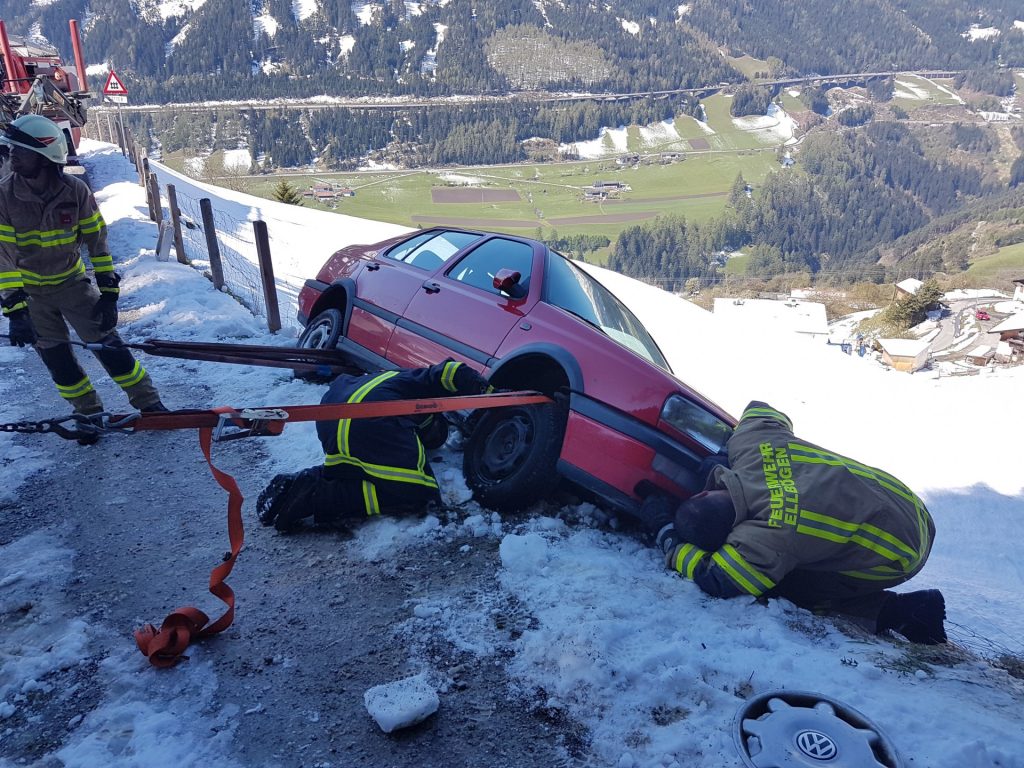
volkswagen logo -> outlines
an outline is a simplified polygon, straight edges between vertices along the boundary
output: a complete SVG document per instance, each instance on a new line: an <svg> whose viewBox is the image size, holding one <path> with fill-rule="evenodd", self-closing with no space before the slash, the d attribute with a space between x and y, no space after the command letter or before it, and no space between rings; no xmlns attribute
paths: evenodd
<svg viewBox="0 0 1024 768"><path fill-rule="evenodd" d="M796 735L796 745L803 754L815 760L831 760L837 756L838 750L836 743L828 736L821 732L813 730L803 730Z"/></svg>

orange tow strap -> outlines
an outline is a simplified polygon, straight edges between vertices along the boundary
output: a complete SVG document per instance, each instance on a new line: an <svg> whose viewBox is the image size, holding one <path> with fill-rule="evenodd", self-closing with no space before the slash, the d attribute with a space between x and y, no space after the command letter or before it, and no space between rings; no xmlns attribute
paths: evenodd
<svg viewBox="0 0 1024 768"><path fill-rule="evenodd" d="M163 621L159 632L151 623L133 633L139 649L156 667L170 667L187 658L183 653L192 640L216 634L230 626L233 620L235 599L233 591L225 580L232 570L244 541L244 529L241 512L243 497L234 478L216 467L211 458L212 427L200 428L199 438L202 451L216 481L229 494L228 507L228 528L230 548L223 561L211 571L209 591L227 605L227 609L217 621L207 626L209 619L205 613L195 607L182 607L173 612ZM211 409L218 413L229 413L233 410L228 407Z"/></svg>
<svg viewBox="0 0 1024 768"><path fill-rule="evenodd" d="M183 654L192 641L219 633L230 626L234 618L235 597L232 589L225 581L233 568L244 541L244 529L241 512L243 496L234 478L213 465L211 454L213 430L225 416L238 426L264 421L258 418L245 419L245 412L224 406L208 410L142 414L129 426L133 430L162 430L198 427L201 450L216 481L228 494L228 529L230 550L210 574L209 591L227 605L225 612L211 625L205 612L193 607L180 607L166 617L159 630L151 623L134 632L135 643L153 666L164 668L189 658ZM550 398L536 393L511 392L495 394L432 399L258 409L250 412L258 415L270 411L283 411L283 416L264 423L265 434L280 434L286 421L369 418L550 402Z"/></svg>

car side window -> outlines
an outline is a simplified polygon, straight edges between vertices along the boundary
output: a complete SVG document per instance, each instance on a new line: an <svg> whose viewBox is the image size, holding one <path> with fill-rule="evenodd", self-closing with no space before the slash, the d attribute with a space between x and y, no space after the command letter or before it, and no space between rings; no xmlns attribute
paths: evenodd
<svg viewBox="0 0 1024 768"><path fill-rule="evenodd" d="M462 258L448 273L449 278L497 295L506 295L493 286L494 277L500 270L505 269L520 273L519 285L527 291L533 264L533 248L526 243L498 238L494 238L484 243Z"/></svg>
<svg viewBox="0 0 1024 768"><path fill-rule="evenodd" d="M459 251L481 237L477 233L449 231L447 232L428 232L403 242L389 250L384 256L428 271L435 271Z"/></svg>

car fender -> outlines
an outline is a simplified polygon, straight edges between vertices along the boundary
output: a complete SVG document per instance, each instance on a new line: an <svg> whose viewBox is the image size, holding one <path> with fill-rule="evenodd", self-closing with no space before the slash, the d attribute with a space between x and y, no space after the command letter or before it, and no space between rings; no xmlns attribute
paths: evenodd
<svg viewBox="0 0 1024 768"><path fill-rule="evenodd" d="M342 311L344 320L342 334L347 336L352 311L356 294L356 284L352 278L345 277L335 281L325 289L315 303L309 319L316 317L321 312L330 308L336 308Z"/></svg>
<svg viewBox="0 0 1024 768"><path fill-rule="evenodd" d="M500 379L503 371L507 372L526 357L543 357L549 359L560 367L566 378L570 390L574 392L583 392L584 380L579 363L573 355L563 347L549 343L541 342L517 348L515 352L502 359L490 369L489 379ZM531 387L530 381L524 381L517 376L517 386Z"/></svg>

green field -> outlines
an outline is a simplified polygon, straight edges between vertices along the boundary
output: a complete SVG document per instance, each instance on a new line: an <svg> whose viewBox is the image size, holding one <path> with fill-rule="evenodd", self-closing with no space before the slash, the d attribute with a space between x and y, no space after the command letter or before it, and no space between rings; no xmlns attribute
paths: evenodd
<svg viewBox="0 0 1024 768"><path fill-rule="evenodd" d="M231 178L230 186L261 197L272 198L275 186L284 178L301 192L318 181L351 188L356 195L337 199L332 206L306 198L302 203L307 207L416 227L447 223L475 226L527 236L565 234L600 234L613 240L623 228L664 215L682 215L692 220L705 220L723 211L727 195L738 173L755 186L779 167L773 151L713 153L684 153L683 159L667 164L642 164L636 167L621 167L609 159L549 164L531 164L411 171L287 174ZM452 190L515 191L519 201L484 203L433 202L432 190ZM584 200L583 189L597 182L620 182L630 187L616 198L597 202ZM180 170L181 163L169 157L163 161Z"/></svg>
<svg viewBox="0 0 1024 768"><path fill-rule="evenodd" d="M1002 287L1012 289L1012 281L1024 277L1024 242L1000 248L996 253L973 260L965 273L977 282L984 282L997 288L999 282L1006 283Z"/></svg>
<svg viewBox="0 0 1024 768"><path fill-rule="evenodd" d="M755 80L755 73L763 73L768 72L769 68L768 62L748 55L744 55L740 57L725 56L726 59L730 65L751 80Z"/></svg>
<svg viewBox="0 0 1024 768"><path fill-rule="evenodd" d="M895 83L895 94L892 103L901 107L909 112L920 107L932 105L956 105L962 103L952 92L952 81L933 81L919 76L906 74L897 77Z"/></svg>

